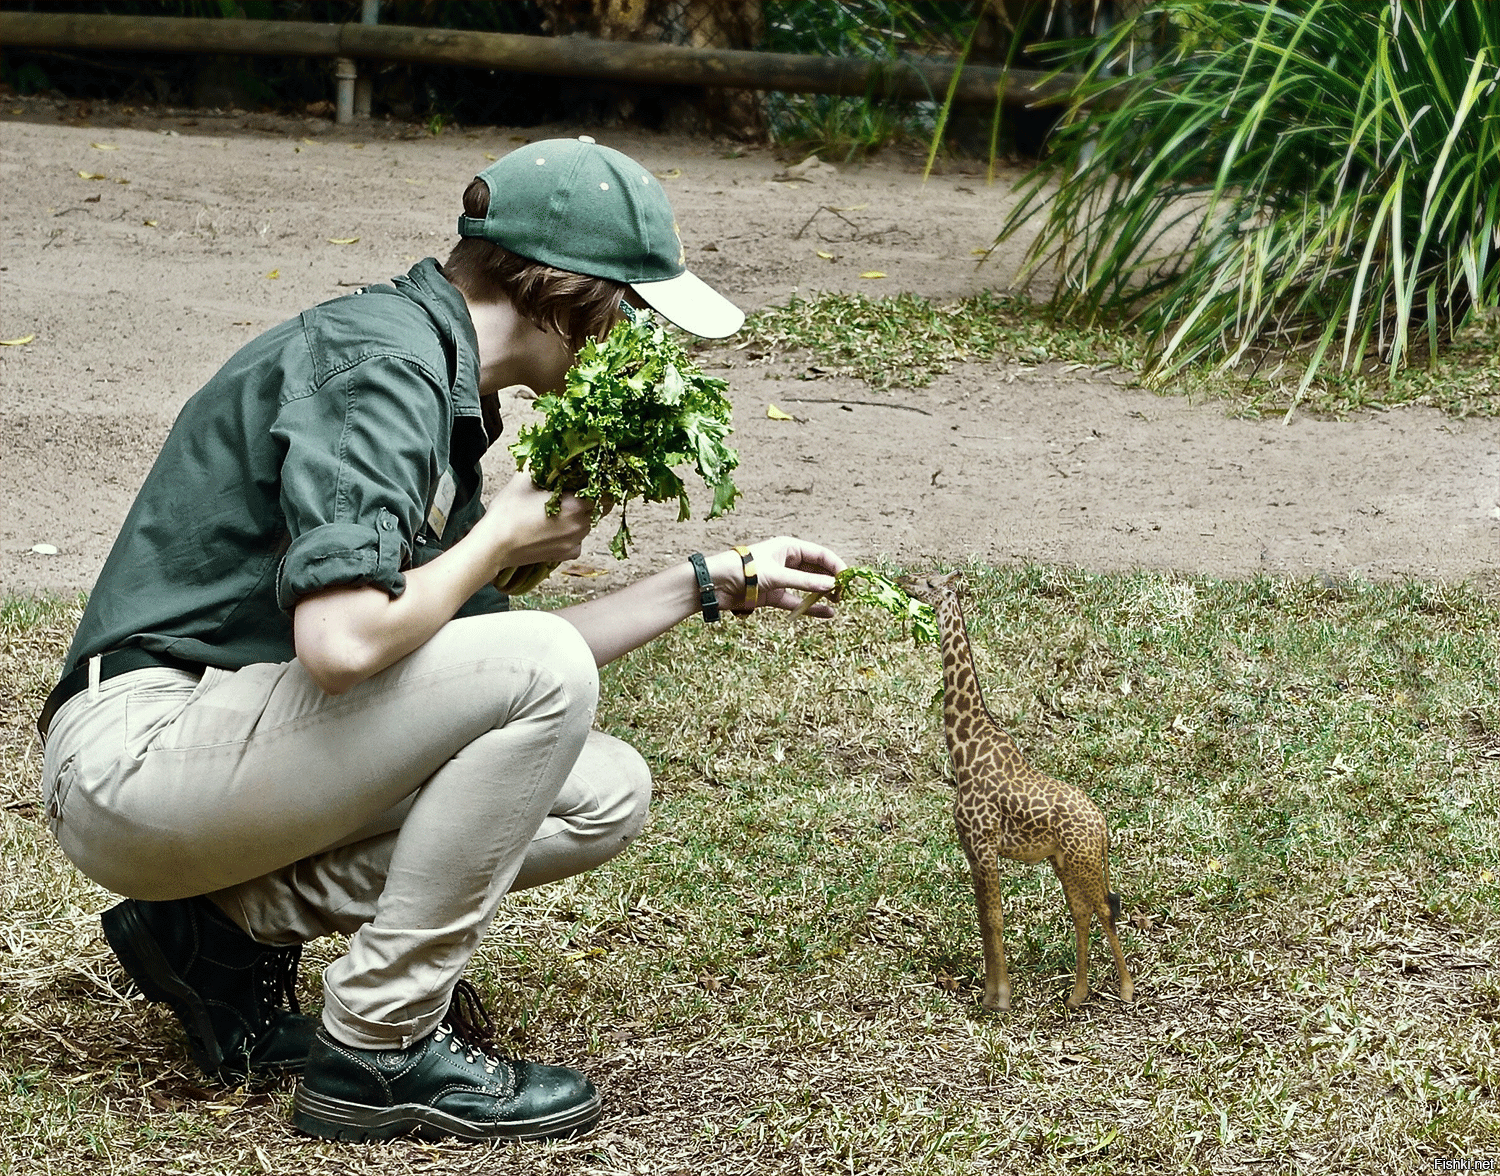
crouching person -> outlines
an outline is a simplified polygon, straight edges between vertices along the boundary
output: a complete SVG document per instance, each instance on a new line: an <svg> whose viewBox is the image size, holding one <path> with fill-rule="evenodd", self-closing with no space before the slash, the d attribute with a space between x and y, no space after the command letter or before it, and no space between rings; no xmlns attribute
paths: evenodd
<svg viewBox="0 0 1500 1176"><path fill-rule="evenodd" d="M556 612L512 611L492 583L504 570L575 558L591 525L591 504L568 496L554 515L525 475L514 476L482 507L479 458L500 433L497 390L515 384L558 391L579 347L611 329L626 303L651 307L686 330L714 338L735 332L742 313L686 270L670 207L654 177L627 157L583 139L531 143L486 169L466 191L459 241L444 265L428 258L394 281L314 308L247 344L184 406L104 565L43 716L45 812L62 849L87 876L127 898L103 914L104 937L145 996L171 1005L198 1066L222 1081L300 1072L293 1122L314 1136L369 1140L411 1131L472 1139L560 1137L590 1129L601 1113L600 1095L581 1072L489 1054L483 1005L460 976L506 893L590 870L623 850L643 827L650 796L650 772L633 748L593 728L601 666L697 613L798 606L803 593L827 591L843 562L821 545L784 537L681 562L614 593ZM294 991L302 944L336 932L348 936L347 951L324 970L321 1019L301 1012Z"/></svg>

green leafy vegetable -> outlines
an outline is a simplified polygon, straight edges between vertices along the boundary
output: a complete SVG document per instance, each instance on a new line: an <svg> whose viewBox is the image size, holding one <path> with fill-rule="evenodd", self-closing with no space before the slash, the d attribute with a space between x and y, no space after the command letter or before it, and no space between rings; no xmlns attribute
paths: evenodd
<svg viewBox="0 0 1500 1176"><path fill-rule="evenodd" d="M931 606L910 596L895 581L868 567L855 566L844 569L835 576L834 598L841 601L872 605L888 612L910 625L914 641L937 642L939 633L934 611Z"/></svg>
<svg viewBox="0 0 1500 1176"><path fill-rule="evenodd" d="M724 441L732 430L725 381L704 375L648 311L635 311L632 317L616 325L603 342L590 341L579 354L561 394L540 397L535 403L544 420L523 428L510 448L519 469L529 470L535 486L553 491L548 510L555 512L565 491L593 501L596 524L610 504L620 506L622 520L609 548L618 559L627 558L630 540L624 507L635 497L654 502L678 499L680 521L691 517L687 489L673 467L691 462L714 495L707 515L713 518L732 508L739 493L731 476L739 457Z"/></svg>

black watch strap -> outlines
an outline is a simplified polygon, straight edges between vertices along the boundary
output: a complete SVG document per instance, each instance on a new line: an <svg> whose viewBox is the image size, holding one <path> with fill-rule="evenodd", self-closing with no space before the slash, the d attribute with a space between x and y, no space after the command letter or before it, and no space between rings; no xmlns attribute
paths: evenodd
<svg viewBox="0 0 1500 1176"><path fill-rule="evenodd" d="M720 607L715 589L703 555L699 553L692 553L689 558L696 577L703 619L706 624L720 620Z"/></svg>

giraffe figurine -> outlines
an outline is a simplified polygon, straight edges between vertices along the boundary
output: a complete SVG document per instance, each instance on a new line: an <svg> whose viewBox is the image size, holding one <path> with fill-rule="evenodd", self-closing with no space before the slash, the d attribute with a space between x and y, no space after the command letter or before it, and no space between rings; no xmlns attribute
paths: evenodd
<svg viewBox="0 0 1500 1176"><path fill-rule="evenodd" d="M934 607L940 630L943 665L945 734L956 781L955 824L971 872L981 930L985 967L984 1007L992 1011L1009 1009L1010 988L1004 952L999 858L1006 858L1032 864L1048 858L1060 881L1076 928L1076 980L1066 1006L1077 1009L1088 997L1088 940L1092 915L1098 914L1113 955L1123 1002L1133 1000L1133 984L1114 925L1122 907L1119 895L1109 891L1108 832L1103 814L1079 788L1046 775L1029 765L1012 739L987 712L979 686L959 596L961 573L902 580L903 589Z"/></svg>

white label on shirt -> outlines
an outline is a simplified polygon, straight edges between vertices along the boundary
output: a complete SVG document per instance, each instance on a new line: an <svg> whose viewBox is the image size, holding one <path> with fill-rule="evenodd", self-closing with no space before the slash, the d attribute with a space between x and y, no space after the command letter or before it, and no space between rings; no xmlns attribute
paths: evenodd
<svg viewBox="0 0 1500 1176"><path fill-rule="evenodd" d="M428 524L437 538L442 539L456 495L456 481L450 466L442 474L427 516Z"/></svg>

